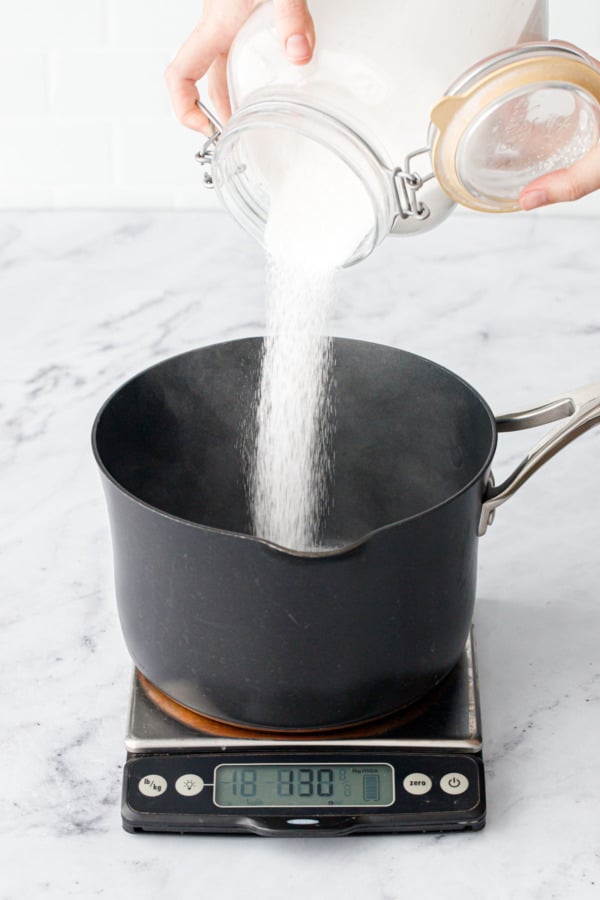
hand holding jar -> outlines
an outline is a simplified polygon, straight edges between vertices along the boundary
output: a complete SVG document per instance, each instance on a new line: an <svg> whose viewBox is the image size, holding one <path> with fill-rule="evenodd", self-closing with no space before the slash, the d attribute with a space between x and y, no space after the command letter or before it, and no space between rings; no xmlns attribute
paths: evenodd
<svg viewBox="0 0 600 900"><path fill-rule="evenodd" d="M214 169L207 179L236 218L260 240L265 218L255 212L268 208L268 197L256 199L268 179L281 128L311 130L307 137L343 156L376 197L373 236L348 262L364 258L386 234L418 233L439 224L457 203L482 211L507 212L575 199L600 188L600 62L569 44L548 41L548 5L546 0L494 0L482 18L479 0L424 1L419 8L421 42L405 28L407 2L311 0L318 42L315 51L315 28L305 0L206 0L202 19L167 70L167 80L177 116L186 126L211 135L211 145L197 155ZM212 105L225 128L214 128L200 108L196 83L208 70ZM253 147L252 128L273 125L273 146ZM276 106L286 113L285 120L266 121ZM472 23L447 40L457 21ZM340 150L340 135L353 147Z"/></svg>
<svg viewBox="0 0 600 900"><path fill-rule="evenodd" d="M210 134L210 122L197 105L199 95L196 84L205 74L209 72L209 93L220 120L225 121L232 115L226 75L228 52L235 37L254 9L260 4L260 0L205 0L201 19L166 70L165 76L175 113L182 124L194 130ZM289 61L296 65L302 65L310 61L315 41L314 26L305 0L274 0L275 19L281 45Z"/></svg>
<svg viewBox="0 0 600 900"><path fill-rule="evenodd" d="M537 179L526 186L521 192L519 200L522 209L529 210L556 203L574 201L600 189L600 146L596 146L581 159L568 168L560 169ZM600 60L593 60L600 70Z"/></svg>

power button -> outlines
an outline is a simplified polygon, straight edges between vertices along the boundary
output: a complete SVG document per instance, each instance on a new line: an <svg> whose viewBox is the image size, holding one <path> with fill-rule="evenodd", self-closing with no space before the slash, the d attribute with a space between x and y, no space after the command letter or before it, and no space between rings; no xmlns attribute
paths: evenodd
<svg viewBox="0 0 600 900"><path fill-rule="evenodd" d="M469 788L469 781L467 777L460 773L452 772L443 776L440 782L441 790L450 795L458 795L463 793Z"/></svg>

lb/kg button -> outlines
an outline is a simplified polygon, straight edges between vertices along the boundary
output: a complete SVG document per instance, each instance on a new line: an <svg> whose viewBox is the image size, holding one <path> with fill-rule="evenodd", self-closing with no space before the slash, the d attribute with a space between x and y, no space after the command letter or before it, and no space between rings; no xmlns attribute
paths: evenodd
<svg viewBox="0 0 600 900"><path fill-rule="evenodd" d="M443 776L440 782L440 787L446 794L453 795L459 795L465 792L469 786L469 781L467 777L460 773L452 772Z"/></svg>
<svg viewBox="0 0 600 900"><path fill-rule="evenodd" d="M156 774L149 774L140 779L138 783L138 789L144 796L152 798L158 797L164 793L167 787L167 781L163 776Z"/></svg>

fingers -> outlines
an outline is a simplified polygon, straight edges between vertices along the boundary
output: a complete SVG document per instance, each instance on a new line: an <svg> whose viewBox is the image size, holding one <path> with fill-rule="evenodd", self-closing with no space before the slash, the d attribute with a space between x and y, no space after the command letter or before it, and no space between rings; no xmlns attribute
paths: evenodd
<svg viewBox="0 0 600 900"><path fill-rule="evenodd" d="M566 169L562 169L541 177L532 182L521 191L519 201L522 209L529 210L543 206L561 202L574 201L600 188L600 144L572 166Z"/></svg>
<svg viewBox="0 0 600 900"><path fill-rule="evenodd" d="M174 110L179 120L187 127L211 135L211 127L207 118L195 104L199 97L196 82L210 70L209 79L211 97L221 119L226 120L231 114L226 77L226 58L233 39L255 4L255 0L231 0L227 3L222 0L206 0L204 18L188 38L166 70L165 77ZM274 0L277 30L290 62L300 65L308 62L312 56L315 40L314 26L305 0Z"/></svg>
<svg viewBox="0 0 600 900"><path fill-rule="evenodd" d="M227 3L219 0L212 3L206 2L204 17L182 46L165 72L165 77L175 112L179 120L189 128L210 135L211 127L207 117L195 106L199 96L196 83L209 69L214 61L218 61L213 82L219 98L218 102L224 109L229 107L224 67L221 58L226 56L233 39L248 16L252 5L251 0L237 0Z"/></svg>
<svg viewBox="0 0 600 900"><path fill-rule="evenodd" d="M165 78L167 82L172 104L177 117L182 124L191 129L210 136L211 128L209 120L196 105L199 95L194 79L176 75L169 67L165 73Z"/></svg>
<svg viewBox="0 0 600 900"><path fill-rule="evenodd" d="M207 118L196 106L196 102L199 98L196 82L205 74L219 50L217 37L213 31L202 27L202 22L187 39L165 71L165 78L175 113L182 124L194 130L210 134L210 124Z"/></svg>
<svg viewBox="0 0 600 900"><path fill-rule="evenodd" d="M274 0L275 15L277 32L280 40L284 46L287 57L292 64L301 65L306 64L312 57L315 41L315 34L313 21L308 9L306 0Z"/></svg>
<svg viewBox="0 0 600 900"><path fill-rule="evenodd" d="M209 70L209 80L208 85L210 98L218 119L223 124L231 117L231 108L227 80L227 54L220 54L214 61Z"/></svg>

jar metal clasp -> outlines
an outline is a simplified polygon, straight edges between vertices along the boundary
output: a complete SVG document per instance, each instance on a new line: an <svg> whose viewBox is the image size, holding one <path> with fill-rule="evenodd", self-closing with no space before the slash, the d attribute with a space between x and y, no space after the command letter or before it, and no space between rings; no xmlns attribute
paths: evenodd
<svg viewBox="0 0 600 900"><path fill-rule="evenodd" d="M397 219L404 220L411 217L421 220L427 219L430 214L430 209L419 197L418 193L425 183L433 179L436 175L432 171L424 177L412 169L412 163L415 158L425 155L430 155L430 147L424 147L410 153L405 157L403 165L391 170L392 182L397 207L395 216L390 231L394 232Z"/></svg>
<svg viewBox="0 0 600 900"><path fill-rule="evenodd" d="M215 146L223 132L223 127L219 120L211 110L199 100L196 100L196 105L208 119L211 127L211 134L207 139L200 150L195 154L195 158L204 168L203 175L203 179L205 187L212 190L214 186L212 171L212 164Z"/></svg>

